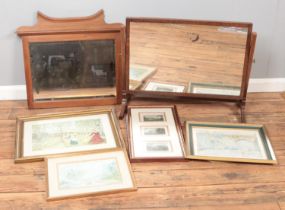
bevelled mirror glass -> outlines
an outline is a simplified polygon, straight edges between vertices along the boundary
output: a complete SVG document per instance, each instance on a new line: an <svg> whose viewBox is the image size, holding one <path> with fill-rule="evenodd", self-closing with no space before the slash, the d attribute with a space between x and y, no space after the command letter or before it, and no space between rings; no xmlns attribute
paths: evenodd
<svg viewBox="0 0 285 210"><path fill-rule="evenodd" d="M128 86L129 91L134 92L160 93L184 96L196 94L202 94L210 97L215 95L226 96L242 97L242 88L246 85L244 80L248 66L250 40L251 36L252 24L248 23L213 22L201 21L191 21L159 19L141 19L129 19L127 22L128 29L127 34L128 38L127 61L129 75Z"/></svg>

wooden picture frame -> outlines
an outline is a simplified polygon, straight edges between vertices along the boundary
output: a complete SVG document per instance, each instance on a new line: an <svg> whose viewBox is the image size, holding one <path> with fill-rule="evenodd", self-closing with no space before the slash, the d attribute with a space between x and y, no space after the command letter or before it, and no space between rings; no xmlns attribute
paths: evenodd
<svg viewBox="0 0 285 210"><path fill-rule="evenodd" d="M98 152L85 154L81 154L51 157L45 158L46 170L47 192L47 200L56 200L79 197L94 195L99 195L129 191L133 191L137 189L133 173L128 158L126 151L121 149L114 149ZM72 181L68 175L72 172Z"/></svg>
<svg viewBox="0 0 285 210"><path fill-rule="evenodd" d="M86 152L116 148L124 148L124 142L114 110L110 109L104 109L100 110L94 110L70 112L62 113L44 114L32 116L18 117L16 127L16 136L15 163L42 161L47 156L53 156L59 154L66 154L71 153Z"/></svg>
<svg viewBox="0 0 285 210"><path fill-rule="evenodd" d="M170 161L177 160L184 161L185 152L184 149L184 140L181 128L180 123L175 105L171 106L129 106L127 122L128 150L131 162L152 161ZM144 134L144 128L148 129ZM141 148L138 152L137 148Z"/></svg>
<svg viewBox="0 0 285 210"><path fill-rule="evenodd" d="M177 19L157 18L127 18L126 23L126 67L125 82L123 90L123 98L120 116L120 119L122 119L127 111L128 102L133 98L154 98L164 100L170 100L185 101L189 100L210 101L216 101L231 102L237 104L240 108L240 113L241 121L245 123L245 117L244 113L249 79L253 60L254 53L257 34L254 32L252 32L253 23L237 22L216 21L194 20ZM244 58L244 63L242 77L241 88L240 95L236 96L219 95L205 94L196 94L184 92L180 93L162 92L138 90L139 89L131 90L129 88L129 76L130 54L130 27L131 23L142 23L181 24L206 25L212 26L231 27L246 27L248 30L246 45L246 50ZM196 41L194 40L198 37L194 37L192 41Z"/></svg>
<svg viewBox="0 0 285 210"><path fill-rule="evenodd" d="M239 162L251 163L270 164L277 164L277 161L274 152L267 134L263 125L247 124L216 123L204 122L197 122L185 121L186 137L186 159L209 160Z"/></svg>
<svg viewBox="0 0 285 210"><path fill-rule="evenodd" d="M79 106L108 105L120 104L122 99L122 85L121 81L123 77L125 40L125 28L123 24L116 23L112 24L107 24L104 19L104 11L101 10L93 16L78 18L51 18L38 11L37 20L37 24L33 26L24 26L17 29L17 34L22 38L25 68L26 83L28 103L28 108L74 107ZM93 52L97 57L88 58L89 52ZM109 56L100 56L104 53Z"/></svg>

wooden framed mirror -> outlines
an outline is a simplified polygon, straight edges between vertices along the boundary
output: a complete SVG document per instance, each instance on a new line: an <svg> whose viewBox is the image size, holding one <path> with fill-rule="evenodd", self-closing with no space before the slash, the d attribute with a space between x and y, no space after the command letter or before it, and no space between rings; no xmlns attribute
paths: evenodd
<svg viewBox="0 0 285 210"><path fill-rule="evenodd" d="M61 107L82 106L103 105L120 104L122 97L122 89L121 78L124 61L124 49L125 29L124 25L119 23L107 24L104 19L104 11L102 10L93 15L88 17L74 18L51 18L39 12L37 17L38 23L33 26L25 26L18 28L17 33L22 38L24 55L26 83L29 108L42 108Z"/></svg>
<svg viewBox="0 0 285 210"><path fill-rule="evenodd" d="M171 19L135 18L127 18L126 25L126 65L125 86L123 89L123 102L120 117L123 118L129 101L133 98L137 97L161 99L186 100L204 100L233 102L239 105L241 109L241 120L244 121L244 110L251 67L254 52L256 37L256 33L252 32L252 23L187 20Z"/></svg>

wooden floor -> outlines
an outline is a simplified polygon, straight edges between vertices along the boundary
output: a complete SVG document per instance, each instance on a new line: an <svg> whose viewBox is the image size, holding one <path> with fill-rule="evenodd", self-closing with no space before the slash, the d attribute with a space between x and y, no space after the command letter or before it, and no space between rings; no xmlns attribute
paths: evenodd
<svg viewBox="0 0 285 210"><path fill-rule="evenodd" d="M25 101L4 101L0 102L0 204L0 209L19 209L23 210L34 209L69 209L155 209L179 209L202 210L208 209L213 210L243 210L247 209L254 210L266 210L285 209L285 99L278 93L261 93L257 94L249 94L246 110L248 122L265 124L280 164L274 166L268 165L241 164L231 163L199 161L160 163L137 163L132 165L138 187L138 191L101 196L97 196L52 202L46 202L46 188L43 162L20 164L14 164L15 124L15 117L19 115L75 110L71 108L63 109L28 110ZM235 106L226 104L178 104L178 111L182 121L188 120L230 122L238 122L238 110ZM130 104L146 104L151 102L134 101ZM121 120L121 127L125 137L125 123ZM91 109L95 107L76 108L76 110Z"/></svg>

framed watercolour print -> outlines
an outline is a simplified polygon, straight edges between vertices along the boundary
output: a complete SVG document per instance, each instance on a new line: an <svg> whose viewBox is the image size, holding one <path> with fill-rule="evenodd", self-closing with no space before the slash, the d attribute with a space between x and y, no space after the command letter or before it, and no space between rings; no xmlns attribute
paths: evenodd
<svg viewBox="0 0 285 210"><path fill-rule="evenodd" d="M188 88L188 93L192 93L207 94L211 94L226 95L239 96L240 94L240 87L236 86L231 86L222 84L206 83L191 83L190 81Z"/></svg>
<svg viewBox="0 0 285 210"><path fill-rule="evenodd" d="M170 84L155 82L151 82L147 83L145 87L143 89L147 91L151 91L164 92L172 92L177 93L177 92L181 93L185 91L185 86L181 85Z"/></svg>
<svg viewBox="0 0 285 210"><path fill-rule="evenodd" d="M104 12L102 10L92 16L77 18L51 18L39 12L37 18L38 23L33 26L25 26L18 28L17 33L22 38L25 64L25 71L28 101L29 108L40 108L63 107L80 106L103 105L119 104L121 100L122 83L121 82L124 53L124 37L125 29L123 24L107 24L104 19Z"/></svg>
<svg viewBox="0 0 285 210"><path fill-rule="evenodd" d="M276 164L277 162L275 155L264 127L262 125L240 124L218 124L210 123L190 122L186 122L186 157L190 159L218 160L222 161L245 162L255 163Z"/></svg>
<svg viewBox="0 0 285 210"><path fill-rule="evenodd" d="M130 158L132 161L141 160L153 160L184 159L184 143L179 121L176 110L176 106L130 106L128 112L129 113L128 120L128 124L129 150Z"/></svg>
<svg viewBox="0 0 285 210"><path fill-rule="evenodd" d="M130 81L136 81L143 82L148 78L150 77L155 73L156 69L155 67L139 65L132 65L130 68Z"/></svg>
<svg viewBox="0 0 285 210"><path fill-rule="evenodd" d="M48 185L47 196L47 200L54 200L72 197L78 197L91 195L135 190L136 188L133 176L126 152L123 150L117 149L103 152L98 152L90 154L74 155L66 156L50 157L45 159L47 167L47 181Z"/></svg>
<svg viewBox="0 0 285 210"><path fill-rule="evenodd" d="M115 116L112 110L95 110L91 111L86 111L67 113L62 113L45 115L41 115L30 117L21 117L17 119L16 153L15 161L18 162L43 160L45 156L53 155L57 154L79 152L115 148L122 147L121 142L123 142L119 130Z"/></svg>

